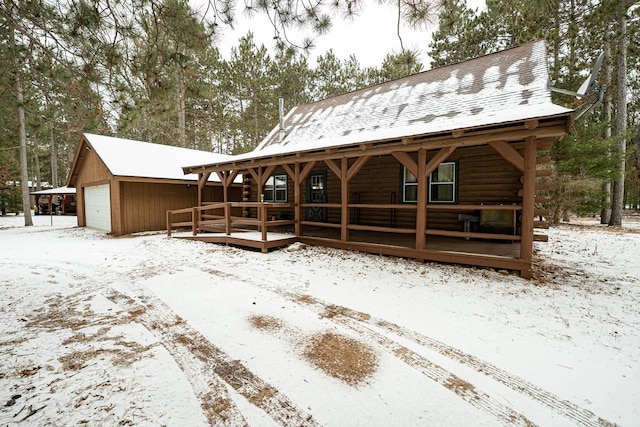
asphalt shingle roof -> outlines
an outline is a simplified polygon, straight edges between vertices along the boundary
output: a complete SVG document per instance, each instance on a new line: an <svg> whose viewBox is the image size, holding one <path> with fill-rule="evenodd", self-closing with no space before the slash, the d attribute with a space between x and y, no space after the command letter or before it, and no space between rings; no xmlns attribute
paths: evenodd
<svg viewBox="0 0 640 427"><path fill-rule="evenodd" d="M234 157L238 160L375 141L485 126L564 114L573 111L552 103L548 83L546 47L543 41L537 41L504 51L421 73L316 102L295 107L286 116L284 122L286 136L280 141L278 126L271 132L254 151Z"/></svg>

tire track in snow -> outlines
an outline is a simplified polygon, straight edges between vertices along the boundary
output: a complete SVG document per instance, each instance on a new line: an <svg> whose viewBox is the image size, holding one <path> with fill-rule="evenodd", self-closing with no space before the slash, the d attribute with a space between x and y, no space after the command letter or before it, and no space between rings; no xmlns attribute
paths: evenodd
<svg viewBox="0 0 640 427"><path fill-rule="evenodd" d="M314 309L320 316L331 318L358 332L369 336L369 339L379 343L391 351L407 363L422 371L423 367L434 364L424 357L412 352L385 335L375 331L369 327L381 329L397 336L407 339L436 352L456 362L469 367L485 375L515 391L535 400L560 415L571 420L581 427L610 427L616 425L592 412L541 388L528 381L452 346L379 318L374 318L367 314L345 307L329 304L311 296L299 294L286 290L274 283L266 283L266 279L262 278L261 285L264 283L268 289L294 302L303 304ZM225 277L233 277L247 283L253 283L255 278L242 277L241 275L195 265L203 271L215 275ZM460 391L467 386L465 381L456 377L441 384ZM437 378L441 378L438 373L432 372ZM501 410L496 410L497 414L502 414Z"/></svg>
<svg viewBox="0 0 640 427"><path fill-rule="evenodd" d="M588 427L608 427L615 426L615 424L596 415L590 411L543 389L528 381L510 373L494 365L437 340L379 318L341 306L327 304L320 300L305 295L296 299L314 308L322 316L332 318L354 329L360 330L369 335L382 337L388 344L390 349L399 345L389 338L374 331L370 326L381 329L437 352L450 359L467 366L499 382L517 392L525 395L543 404L557 413L573 421L579 426ZM415 356L397 349L398 356L404 359L409 355L409 360L414 360ZM296 298L296 294L285 292L291 300Z"/></svg>
<svg viewBox="0 0 640 427"><path fill-rule="evenodd" d="M427 377L448 389L473 406L496 417L505 425L533 426L534 424L524 416L499 402L491 396L454 374L383 335L365 327L358 320L343 316L327 316L330 306L321 301L305 295L296 294L289 291L283 290L275 285L266 285L267 289L297 304L303 304L316 309L315 311L322 317L326 317L345 326L353 331L366 342L374 342L420 372ZM238 279L246 283L252 283L251 280L247 281L239 275L205 267L202 271L219 276Z"/></svg>
<svg viewBox="0 0 640 427"><path fill-rule="evenodd" d="M192 385L210 422L217 425L248 425L239 410L228 395L226 385L230 386L254 405L261 409L280 425L289 426L313 426L317 425L311 416L296 408L288 398L247 369L240 361L234 360L210 342L201 334L175 315L167 305L141 286L130 283L129 288L134 291L141 303L115 290L111 290L106 297L133 315L151 331L160 335L161 341L183 370Z"/></svg>

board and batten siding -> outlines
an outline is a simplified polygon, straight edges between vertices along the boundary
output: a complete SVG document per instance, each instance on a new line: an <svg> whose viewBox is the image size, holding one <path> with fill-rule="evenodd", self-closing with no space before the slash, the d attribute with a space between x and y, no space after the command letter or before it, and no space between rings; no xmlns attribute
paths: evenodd
<svg viewBox="0 0 640 427"><path fill-rule="evenodd" d="M458 148L444 161L456 161L458 168L458 204L521 204L522 200L518 193L522 188L521 180L522 174L489 146ZM349 192L349 203L370 204L402 204L402 165L391 155L373 156L362 168L350 183ZM359 209L351 208L350 213L350 222L365 225L405 228L415 228L416 209ZM474 214L474 211L435 209L427 209L427 228L455 231L463 231L463 223L457 219L460 213ZM318 162L310 175L317 173L327 173L327 204L341 204L341 180L322 162ZM328 223L340 223L341 213L339 208L328 208ZM255 182L251 180L248 200L258 202L259 196ZM288 200L293 203L294 197L293 178L288 179ZM306 203L306 182L302 187L302 202ZM282 209L283 213L293 216L293 210ZM278 168L273 174L285 174L284 169ZM429 151L427 161L434 155L438 151ZM412 157L417 161L417 153L411 153ZM349 159L350 167L356 159ZM520 155L524 151L517 145Z"/></svg>
<svg viewBox="0 0 640 427"><path fill-rule="evenodd" d="M197 184L184 184L149 182L121 182L122 212L122 229L120 234L128 234L136 232L162 230L166 229L166 211L182 209L197 206ZM223 188L219 184L214 186L207 186L204 191L204 201L223 201ZM230 189L234 196L240 195L240 189L234 187ZM184 218L173 218L177 220L184 221L190 220L190 214L184 214Z"/></svg>

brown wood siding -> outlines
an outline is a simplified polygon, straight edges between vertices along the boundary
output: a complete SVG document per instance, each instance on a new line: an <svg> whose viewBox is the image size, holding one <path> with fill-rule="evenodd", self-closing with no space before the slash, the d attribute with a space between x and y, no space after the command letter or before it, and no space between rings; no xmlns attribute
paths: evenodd
<svg viewBox="0 0 640 427"><path fill-rule="evenodd" d="M142 182L121 182L123 228L121 234L128 234L137 232L162 230L166 229L166 211L194 207L197 203L197 185ZM222 201L224 196L221 185L205 187L203 201ZM232 187L229 192L234 196L238 196L242 193L240 187ZM191 219L189 213L180 218L174 217L174 221L186 221Z"/></svg>
<svg viewBox="0 0 640 427"><path fill-rule="evenodd" d="M458 161L458 204L521 204L521 199L517 193L522 189L521 178L522 174L490 147L458 148L446 161ZM372 157L349 184L350 203L371 204L402 204L402 165L392 155ZM349 221L363 225L388 226L403 228L415 228L416 209L359 209L351 208ZM427 228L457 231L462 231L463 225L457 218L460 213L475 213L471 211L436 209L427 209ZM320 161L310 174L327 172L328 204L341 204L340 196L341 180ZM340 224L340 209L328 208L328 222ZM256 183L250 179L249 201L259 201ZM288 178L288 200L292 203L294 198L293 178ZM302 187L302 201L306 203L306 182ZM434 156L437 151L429 151L427 161ZM274 174L286 174L282 168L278 168ZM283 212L293 216L293 210L282 209ZM417 153L411 153L413 159L417 161ZM349 160L350 167L356 160Z"/></svg>

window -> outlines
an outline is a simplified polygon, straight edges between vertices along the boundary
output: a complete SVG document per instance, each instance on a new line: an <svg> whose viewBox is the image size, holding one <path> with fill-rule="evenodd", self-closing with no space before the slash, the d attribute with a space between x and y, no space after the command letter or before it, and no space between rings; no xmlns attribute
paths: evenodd
<svg viewBox="0 0 640 427"><path fill-rule="evenodd" d="M403 167L403 202L417 202L417 193L418 185L417 178L407 169Z"/></svg>
<svg viewBox="0 0 640 427"><path fill-rule="evenodd" d="M431 203L455 203L457 199L456 182L456 162L443 162L438 167L429 177L429 194L428 201Z"/></svg>
<svg viewBox="0 0 640 427"><path fill-rule="evenodd" d="M267 181L264 188L264 202L286 203L288 200L288 187L287 189L288 175L271 175Z"/></svg>
<svg viewBox="0 0 640 427"><path fill-rule="evenodd" d="M443 162L438 167L429 177L428 192L428 203L456 203L457 199L457 179L456 162ZM405 168L403 168L403 175L402 190L403 202L417 202L417 195L418 185L417 178Z"/></svg>

